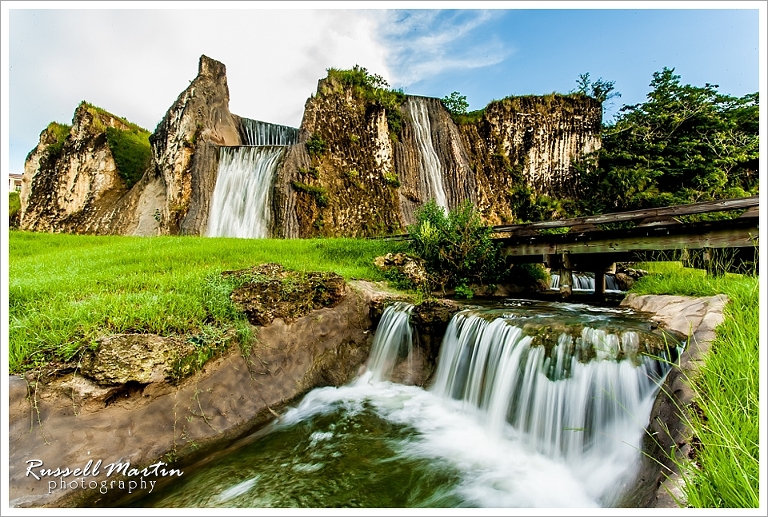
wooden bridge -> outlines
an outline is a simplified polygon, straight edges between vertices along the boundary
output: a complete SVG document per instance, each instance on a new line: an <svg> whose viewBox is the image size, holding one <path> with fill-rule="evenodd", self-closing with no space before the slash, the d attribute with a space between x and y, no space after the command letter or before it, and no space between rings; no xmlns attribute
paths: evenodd
<svg viewBox="0 0 768 517"><path fill-rule="evenodd" d="M595 272L595 296L602 299L605 292L605 275L617 261L639 261L683 260L692 265L714 271L730 269L739 264L757 268L758 257L759 195L751 197L614 213L560 220L522 224L493 226L494 238L501 243L502 253L508 263L543 263L552 270L560 272L560 292L565 297L569 296L572 288L572 271ZM730 212L728 219L686 222L692 216L717 212ZM408 239L407 233L393 238Z"/></svg>
<svg viewBox="0 0 768 517"><path fill-rule="evenodd" d="M553 271L560 270L560 292L566 296L570 294L572 283L572 271L595 272L595 296L602 297L605 291L605 275L617 261L687 260L693 265L712 271L728 269L740 264L749 264L756 268L758 257L759 195L752 197L615 213L553 221L546 221L526 224L494 226L494 237L501 242L502 253L510 263L544 263ZM732 218L706 221L684 222L690 216L715 212L732 212Z"/></svg>

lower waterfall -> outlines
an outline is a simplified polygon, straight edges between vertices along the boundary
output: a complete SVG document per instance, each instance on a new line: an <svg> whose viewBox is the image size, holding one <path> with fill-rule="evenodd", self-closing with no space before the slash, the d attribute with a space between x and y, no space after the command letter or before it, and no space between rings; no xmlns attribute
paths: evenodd
<svg viewBox="0 0 768 517"><path fill-rule="evenodd" d="M269 425L227 450L185 471L185 477L127 506L145 507L335 507L388 508L396 507L589 508L621 505L622 497L634 484L644 431L659 385L680 350L652 330L651 324L629 310L529 301L511 301L489 308L471 307L454 315L445 333L431 387L408 386L386 380L396 362L407 361L419 340L409 321L413 306L400 301L386 308L377 327L367 367L358 378L345 386L316 388Z"/></svg>
<svg viewBox="0 0 768 517"><path fill-rule="evenodd" d="M206 236L217 237L264 238L270 237L272 183L277 166L286 147L276 146L221 147L218 175L212 198Z"/></svg>
<svg viewBox="0 0 768 517"><path fill-rule="evenodd" d="M595 280L594 276L586 274L572 273L572 279L573 283L572 287L573 291L578 291L593 292L595 289ZM619 292L621 291L614 275L610 274L605 274L606 292ZM560 275L556 273L552 273L550 276L550 289L559 289L560 281Z"/></svg>

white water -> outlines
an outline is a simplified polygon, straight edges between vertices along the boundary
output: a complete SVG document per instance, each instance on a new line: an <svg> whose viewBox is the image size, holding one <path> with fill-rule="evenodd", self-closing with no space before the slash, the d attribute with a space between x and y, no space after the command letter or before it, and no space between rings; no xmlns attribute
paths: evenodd
<svg viewBox="0 0 768 517"><path fill-rule="evenodd" d="M387 307L378 326L367 371L348 386L317 388L273 423L273 429L288 427L341 410L348 416L372 411L384 420L411 430L406 437L390 438L388 443L397 453L390 461L401 459L426 461L435 468L458 472L458 481L449 487L435 488L437 504L451 494L468 506L495 508L590 508L615 505L627 483L633 481L634 467L639 461L641 440L655 394L667 368L643 355L637 333L629 329L618 334L585 325L579 337L562 336L548 354L543 346L531 346L532 341L514 324L527 318L524 312L462 311L451 319L440 353L434 386L428 390L385 381L394 361L408 350L413 336L408 322L412 307L404 302ZM235 496L253 485L252 478L231 485L218 496L221 500ZM310 448L337 439L332 431L312 432ZM601 310L587 317L595 324L617 311ZM324 467L322 462L301 467L316 470ZM586 356L594 358L589 362L581 362Z"/></svg>
<svg viewBox="0 0 768 517"><path fill-rule="evenodd" d="M242 122L243 131L246 137L245 145L254 146L285 146L297 144L299 130L295 128L245 118L241 118Z"/></svg>
<svg viewBox="0 0 768 517"><path fill-rule="evenodd" d="M443 183L441 164L432 142L431 129L426 103L410 97L407 102L407 107L414 123L414 132L419 154L419 175L422 193L426 194L426 200L434 199L437 205L448 211L447 198Z"/></svg>
<svg viewBox="0 0 768 517"><path fill-rule="evenodd" d="M221 147L218 175L212 198L207 232L208 236L251 238L268 238L271 219L271 193L274 174L285 148L276 146L262 146L258 147Z"/></svg>
<svg viewBox="0 0 768 517"><path fill-rule="evenodd" d="M406 356L410 360L413 346L412 341L412 332L409 320L413 305L403 302L397 302L385 308L377 328L368 361L367 370L370 374L370 382L381 382L390 378L398 359Z"/></svg>
<svg viewBox="0 0 768 517"><path fill-rule="evenodd" d="M595 278L592 276L584 274L572 273L573 284L572 289L574 291L589 291L593 292L595 289ZM607 274L605 275L606 287L606 292L621 292L613 275ZM550 289L559 289L560 279L560 275L553 272L550 276L551 280Z"/></svg>
<svg viewBox="0 0 768 517"><path fill-rule="evenodd" d="M442 344L433 386L427 392L382 381L406 346L410 349L411 332L407 321L412 307L402 302L387 308L379 324L367 372L356 384L325 395L340 395L348 402L371 404L383 418L418 429L418 438L403 445L402 454L445 461L462 470L464 478L458 488L463 499L485 507L611 506L620 496L624 485L631 480L639 460L643 434L658 388L670 366L641 353L638 333L629 329L619 334L585 326L577 339L563 333L548 354L544 346L532 346L532 339L515 324L515 315L487 320L481 312L465 311L452 317ZM315 402L305 401L296 411L308 410Z"/></svg>

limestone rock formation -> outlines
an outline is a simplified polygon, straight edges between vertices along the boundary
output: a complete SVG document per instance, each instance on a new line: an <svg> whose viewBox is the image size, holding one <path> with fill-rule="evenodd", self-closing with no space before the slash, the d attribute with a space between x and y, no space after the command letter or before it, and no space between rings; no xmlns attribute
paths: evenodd
<svg viewBox="0 0 768 517"><path fill-rule="evenodd" d="M477 187L477 206L488 222L495 224L512 223L515 219L514 203L516 191L528 196L527 191L557 199L576 198L579 180L572 163L601 147L600 130L602 115L601 103L589 97L553 94L541 97L513 97L490 103L485 109L480 121L458 125L473 170Z"/></svg>
<svg viewBox="0 0 768 517"><path fill-rule="evenodd" d="M601 103L591 98L577 95L509 98L489 104L479 117L452 118L439 99L413 96L380 88L363 87L334 73L318 82L317 93L307 100L300 130L246 119L230 112L226 68L219 62L201 55L197 75L175 101L149 138L151 157L143 176L125 179L111 154L105 127L123 129L123 120L101 110L78 108L72 129L62 144L60 127L53 125L42 132L39 145L30 154L26 164L22 192L21 228L30 230L147 235L170 234L207 235L223 146L272 145L285 146L274 166L259 182L259 195L270 192L259 211L249 208L258 218L258 233L234 236L268 235L286 238L325 236L361 237L400 233L415 221L415 211L432 198L447 211L468 200L477 205L486 221L493 224L515 222L521 201L533 197L573 198L578 192L578 178L573 163L600 147ZM256 126L292 135L288 140L257 142L247 130ZM237 193L244 189L244 182L233 185ZM242 192L251 201L256 192Z"/></svg>
<svg viewBox="0 0 768 517"><path fill-rule="evenodd" d="M150 138L152 147L155 175L162 180L166 190L166 203L161 209L164 233L201 234L205 228L212 193L215 185L218 165L218 146L241 146L240 120L229 112L229 94L225 65L206 56L201 56L197 76L180 95L168 111Z"/></svg>
<svg viewBox="0 0 768 517"><path fill-rule="evenodd" d="M121 176L107 139L107 127L128 132L131 128L123 119L83 102L76 108L71 129L63 125L52 123L41 133L39 143L29 154L26 160L20 195L20 227L24 230L54 232L102 233L108 232L109 222L100 220L105 213L129 189L125 179Z"/></svg>

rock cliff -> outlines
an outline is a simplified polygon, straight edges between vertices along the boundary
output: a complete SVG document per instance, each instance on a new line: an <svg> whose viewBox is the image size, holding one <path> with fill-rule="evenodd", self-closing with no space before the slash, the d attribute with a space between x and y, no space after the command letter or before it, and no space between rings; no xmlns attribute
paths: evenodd
<svg viewBox="0 0 768 517"><path fill-rule="evenodd" d="M129 123L121 118L83 102L76 109L71 127L60 124L52 123L41 133L39 143L27 156L20 195L20 228L24 230L54 232L107 233L111 230L108 211L128 190L130 180L120 173L108 137L109 129L122 133L133 129Z"/></svg>
<svg viewBox="0 0 768 517"><path fill-rule="evenodd" d="M21 227L28 230L148 235L165 234L206 235L216 187L222 147L249 145L280 145L284 150L258 189L270 189L258 224L270 230L259 232L278 237L345 236L356 237L400 233L415 220L415 209L432 199L448 210L467 200L477 205L488 223L509 223L519 218L519 196L541 195L559 199L575 197L579 180L572 163L600 147L601 103L585 96L512 97L489 104L479 117L452 118L439 99L406 95L379 86L362 87L337 70L318 82L317 93L307 100L300 130L259 122L230 113L225 65L201 55L197 76L175 101L148 140L152 156L143 174L126 182L111 156L105 127L121 128L120 119L103 111L78 108L72 130L61 145L61 129L53 125L42 132L39 144L26 161L22 192ZM239 183L232 182L238 193L251 199L255 196ZM261 139L251 134L256 130L265 132Z"/></svg>

